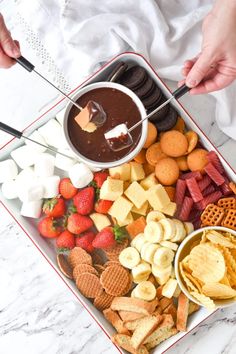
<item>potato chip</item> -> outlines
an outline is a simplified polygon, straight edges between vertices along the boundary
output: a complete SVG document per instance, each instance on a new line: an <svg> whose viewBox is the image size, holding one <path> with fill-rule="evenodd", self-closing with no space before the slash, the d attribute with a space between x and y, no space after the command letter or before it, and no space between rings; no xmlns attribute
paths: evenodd
<svg viewBox="0 0 236 354"><path fill-rule="evenodd" d="M191 244L190 249L191 250L200 243L200 240L197 240L195 241Z"/></svg>
<svg viewBox="0 0 236 354"><path fill-rule="evenodd" d="M221 252L216 248L208 244L200 244L191 250L189 262L189 266L192 271L192 275L200 280L204 283L213 282L217 282L221 280L224 276L226 268L224 258Z"/></svg>
<svg viewBox="0 0 236 354"><path fill-rule="evenodd" d="M204 243L207 242L206 234L206 230L204 230L202 234L201 240L200 243Z"/></svg>
<svg viewBox="0 0 236 354"><path fill-rule="evenodd" d="M202 293L202 284L201 286L200 281L193 277L192 274L191 274L187 272L185 272L185 276L192 282L197 289L198 289L199 293Z"/></svg>
<svg viewBox="0 0 236 354"><path fill-rule="evenodd" d="M217 244L218 244L225 247L230 248L236 249L236 245L231 242L225 237L220 233L214 230L209 230L211 231L206 232L206 238L212 242L212 243Z"/></svg>
<svg viewBox="0 0 236 354"><path fill-rule="evenodd" d="M216 308L216 306L213 300L203 294L199 294L198 292L190 292L190 294L204 306L209 309L211 310Z"/></svg>
<svg viewBox="0 0 236 354"><path fill-rule="evenodd" d="M220 283L228 286L231 286L229 280L228 275L227 277L227 272L221 280Z"/></svg>
<svg viewBox="0 0 236 354"><path fill-rule="evenodd" d="M194 291L198 292L198 290L195 286L189 279L186 275L186 272L184 271L182 263L180 262L179 266L180 272L181 275L189 291L191 290Z"/></svg>
<svg viewBox="0 0 236 354"><path fill-rule="evenodd" d="M236 250L235 249L231 249L230 251L232 256L236 262Z"/></svg>
<svg viewBox="0 0 236 354"><path fill-rule="evenodd" d="M188 263L189 261L190 256L189 255L185 257L182 261L183 267L187 272L192 273L192 270L190 268Z"/></svg>
<svg viewBox="0 0 236 354"><path fill-rule="evenodd" d="M233 289L229 286L219 283L208 283L203 285L202 290L204 294L205 295L212 298L219 299L227 299L236 296L236 290Z"/></svg>

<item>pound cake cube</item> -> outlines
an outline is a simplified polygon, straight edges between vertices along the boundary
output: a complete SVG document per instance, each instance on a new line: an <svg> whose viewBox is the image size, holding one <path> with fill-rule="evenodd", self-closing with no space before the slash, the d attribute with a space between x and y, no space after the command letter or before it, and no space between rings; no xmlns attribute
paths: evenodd
<svg viewBox="0 0 236 354"><path fill-rule="evenodd" d="M124 181L128 181L130 180L130 176L131 172L130 165L129 163L125 163L119 166L115 167L109 169L109 173L111 177L118 178Z"/></svg>
<svg viewBox="0 0 236 354"><path fill-rule="evenodd" d="M138 208L134 205L131 210L131 212L141 215L146 216L148 211L148 208L149 204L147 200L142 206L141 208Z"/></svg>
<svg viewBox="0 0 236 354"><path fill-rule="evenodd" d="M118 198L123 194L123 181L118 179L114 179L110 177L108 177L106 181L103 184L100 190L100 199L111 200L109 201L114 201Z"/></svg>
<svg viewBox="0 0 236 354"><path fill-rule="evenodd" d="M134 181L126 190L124 194L128 197L128 198L137 208L141 208L142 206L147 200L146 192L145 191L140 185L137 181Z"/></svg>
<svg viewBox="0 0 236 354"><path fill-rule="evenodd" d="M136 162L130 162L131 174L130 178L132 182L133 181L137 181L141 180L145 178L145 173L142 165Z"/></svg>
<svg viewBox="0 0 236 354"><path fill-rule="evenodd" d="M140 185L144 188L142 189L147 190L153 186L158 184L158 182L155 176L155 173L152 173L149 175L144 179L140 182Z"/></svg>
<svg viewBox="0 0 236 354"><path fill-rule="evenodd" d="M166 207L162 208L161 212L162 212L167 215L172 216L174 216L175 213L177 208L177 204L174 202L170 202Z"/></svg>
<svg viewBox="0 0 236 354"><path fill-rule="evenodd" d="M119 226L122 227L128 225L134 221L133 216L131 213L132 212L129 212L126 218L124 219L126 220L120 220L116 219Z"/></svg>
<svg viewBox="0 0 236 354"><path fill-rule="evenodd" d="M164 208L171 202L169 197L164 187L160 184L153 186L147 190L147 198L152 208L155 210L161 211Z"/></svg>
<svg viewBox="0 0 236 354"><path fill-rule="evenodd" d="M108 212L109 215L121 221L125 220L127 216L131 210L133 206L133 204L123 196L119 196L121 197L117 198L111 207Z"/></svg>
<svg viewBox="0 0 236 354"><path fill-rule="evenodd" d="M99 232L104 228L110 226L111 224L110 220L109 219L106 215L98 213L94 213L90 215L90 217L93 221L96 228Z"/></svg>

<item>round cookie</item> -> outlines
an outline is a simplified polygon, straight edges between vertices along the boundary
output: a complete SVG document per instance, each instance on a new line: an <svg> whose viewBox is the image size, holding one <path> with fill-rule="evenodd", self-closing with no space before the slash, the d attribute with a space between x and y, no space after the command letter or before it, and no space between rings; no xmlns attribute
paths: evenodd
<svg viewBox="0 0 236 354"><path fill-rule="evenodd" d="M144 68L140 66L136 65L128 69L122 76L120 80L120 83L125 86L131 89L139 88L140 84L144 83L147 77L147 74Z"/></svg>
<svg viewBox="0 0 236 354"><path fill-rule="evenodd" d="M161 100L163 96L163 95L159 87L157 86L156 85L152 91L151 91L149 95L141 100L143 104L147 110L151 109L154 105L158 105Z"/></svg>
<svg viewBox="0 0 236 354"><path fill-rule="evenodd" d="M173 128L175 125L177 121L178 115L176 111L170 106L168 111L168 115L163 119L159 121L155 121L155 125L157 128L159 132L165 132Z"/></svg>
<svg viewBox="0 0 236 354"><path fill-rule="evenodd" d="M168 114L170 107L170 106L168 103L167 105L163 107L163 108L152 115L149 119L151 121L156 122L160 121L165 118ZM159 105L160 105L164 102L162 99ZM153 111L156 109L151 110Z"/></svg>
<svg viewBox="0 0 236 354"><path fill-rule="evenodd" d="M202 172L205 166L207 165L208 161L207 154L208 152L204 149L194 149L187 157L187 162L188 166L191 171L198 171Z"/></svg>
<svg viewBox="0 0 236 354"><path fill-rule="evenodd" d="M101 286L100 280L96 275L91 273L86 272L77 276L76 281L76 285L77 287L84 296L88 298L95 298L100 295L103 291L102 284Z"/></svg>
<svg viewBox="0 0 236 354"><path fill-rule="evenodd" d="M168 157L162 159L157 162L155 169L155 174L160 183L166 186L169 186L173 184L178 180L179 176L179 168L176 161L173 159Z"/></svg>
<svg viewBox="0 0 236 354"><path fill-rule="evenodd" d="M143 149L134 157L134 161L136 161L138 163L143 164L147 162L146 159L146 151L147 150Z"/></svg>
<svg viewBox="0 0 236 354"><path fill-rule="evenodd" d="M168 156L162 151L161 147L160 142L157 142L149 147L146 152L146 159L149 164L153 166L155 166L158 161Z"/></svg>
<svg viewBox="0 0 236 354"><path fill-rule="evenodd" d="M143 147L145 149L147 148L155 142L157 138L157 135L158 133L156 128L155 125L150 122L148 122L148 128L147 137L145 143Z"/></svg>
<svg viewBox="0 0 236 354"><path fill-rule="evenodd" d="M189 170L188 164L187 161L187 156L181 156L179 157L176 158L177 165L178 163L179 168L181 171L185 171Z"/></svg>
<svg viewBox="0 0 236 354"><path fill-rule="evenodd" d="M180 133L179 131L171 130L172 131L165 132L161 137L160 142L162 151L167 155L171 157L177 157L181 156L185 154L188 148L188 141L184 134Z"/></svg>
<svg viewBox="0 0 236 354"><path fill-rule="evenodd" d="M148 76L148 77L145 82L141 86L136 89L133 89L134 93L141 99L149 95L149 94L154 88L155 84L152 78Z"/></svg>

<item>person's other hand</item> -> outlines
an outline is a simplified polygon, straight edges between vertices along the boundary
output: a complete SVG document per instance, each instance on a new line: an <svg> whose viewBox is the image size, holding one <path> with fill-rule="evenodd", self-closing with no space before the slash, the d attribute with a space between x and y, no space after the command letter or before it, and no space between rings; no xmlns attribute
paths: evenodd
<svg viewBox="0 0 236 354"><path fill-rule="evenodd" d="M182 70L182 73L185 78L180 84L184 82L191 88L190 93L193 94L200 94L214 91L222 89L232 83L236 78L236 0L218 0L211 11L204 20L202 28L203 34L202 51L197 57L186 61Z"/></svg>
<svg viewBox="0 0 236 354"><path fill-rule="evenodd" d="M3 16L0 13L0 68L9 68L13 65L15 64L15 60L11 58L16 58L20 56L20 49L18 41L14 41L12 38L10 33L6 27Z"/></svg>

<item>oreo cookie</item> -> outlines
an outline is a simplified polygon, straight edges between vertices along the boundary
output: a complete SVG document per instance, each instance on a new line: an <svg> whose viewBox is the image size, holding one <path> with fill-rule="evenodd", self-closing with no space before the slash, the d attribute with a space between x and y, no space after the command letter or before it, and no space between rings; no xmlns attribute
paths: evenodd
<svg viewBox="0 0 236 354"><path fill-rule="evenodd" d="M117 64L108 76L107 79L107 81L113 82L117 82L119 79L121 77L128 67L128 65L122 61Z"/></svg>
<svg viewBox="0 0 236 354"><path fill-rule="evenodd" d="M144 84L144 83L147 79L147 73L143 67L139 66L134 66L125 71L124 73L120 79L120 83L125 86L132 90L134 90L138 88L142 85Z"/></svg>
<svg viewBox="0 0 236 354"><path fill-rule="evenodd" d="M157 122L163 120L168 114L170 106L168 103L167 105L163 107L163 108L152 115L149 119L149 120L153 122ZM164 103L164 101L166 100L162 99L158 106L154 108L153 109L148 111L148 115L149 114L153 111L159 106Z"/></svg>
<svg viewBox="0 0 236 354"><path fill-rule="evenodd" d="M163 95L159 87L157 86L155 86L153 90L152 90L148 96L142 99L142 102L146 109L149 110L153 108L155 105L155 107L160 104L159 103L163 97Z"/></svg>
<svg viewBox="0 0 236 354"><path fill-rule="evenodd" d="M155 86L155 84L151 77L148 77L144 83L138 88L134 90L135 94L141 99L146 97L151 93Z"/></svg>
<svg viewBox="0 0 236 354"><path fill-rule="evenodd" d="M158 131L159 132L163 132L167 131L171 129L175 126L176 123L178 118L178 114L172 106L170 106L169 109L168 114L166 117L159 121L155 121L154 123Z"/></svg>

